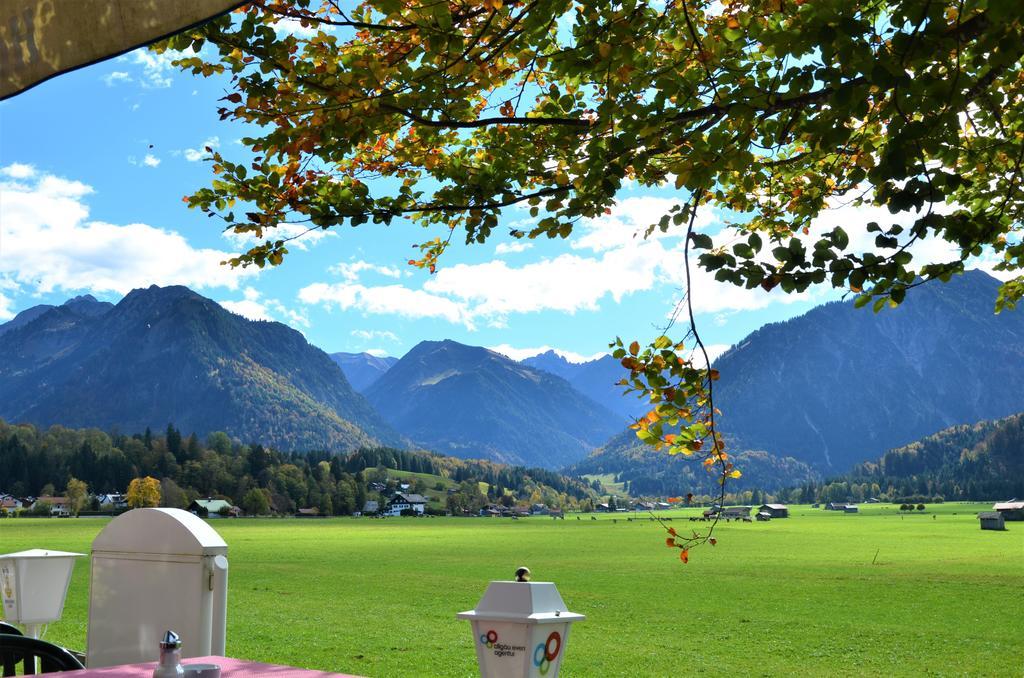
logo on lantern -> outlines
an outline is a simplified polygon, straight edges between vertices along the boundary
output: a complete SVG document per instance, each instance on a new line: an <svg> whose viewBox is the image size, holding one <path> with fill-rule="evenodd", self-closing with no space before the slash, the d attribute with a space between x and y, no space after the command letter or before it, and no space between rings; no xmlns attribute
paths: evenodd
<svg viewBox="0 0 1024 678"><path fill-rule="evenodd" d="M533 655L534 666L537 667L541 675L546 675L561 650L562 640L560 635L556 630L548 636L546 642L538 644L535 649Z"/></svg>
<svg viewBox="0 0 1024 678"><path fill-rule="evenodd" d="M498 634L493 630L489 630L484 634L480 636L480 642L486 646L490 650L498 640Z"/></svg>

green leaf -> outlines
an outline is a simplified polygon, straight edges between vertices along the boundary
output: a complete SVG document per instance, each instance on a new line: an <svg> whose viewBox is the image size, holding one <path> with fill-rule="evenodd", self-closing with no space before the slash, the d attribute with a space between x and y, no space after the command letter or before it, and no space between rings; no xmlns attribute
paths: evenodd
<svg viewBox="0 0 1024 678"><path fill-rule="evenodd" d="M690 238L694 248L699 249L713 249L713 242L711 237L705 234L697 233L691 233Z"/></svg>

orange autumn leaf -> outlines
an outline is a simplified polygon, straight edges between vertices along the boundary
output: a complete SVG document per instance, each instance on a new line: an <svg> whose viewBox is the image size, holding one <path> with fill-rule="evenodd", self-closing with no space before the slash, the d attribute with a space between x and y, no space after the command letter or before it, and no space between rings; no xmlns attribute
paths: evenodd
<svg viewBox="0 0 1024 678"><path fill-rule="evenodd" d="M673 536L677 536L677 534L674 528L670 527L669 527L667 531L670 534Z"/></svg>
<svg viewBox="0 0 1024 678"><path fill-rule="evenodd" d="M713 546L715 546L717 543L717 539L716 539L712 537L712 538L709 539L709 543Z"/></svg>
<svg viewBox="0 0 1024 678"><path fill-rule="evenodd" d="M672 548L670 547L675 547L675 543L674 539L670 537L666 539L666 546Z"/></svg>
<svg viewBox="0 0 1024 678"><path fill-rule="evenodd" d="M683 549L680 553L680 559L684 564L688 563L688 551L687 549Z"/></svg>

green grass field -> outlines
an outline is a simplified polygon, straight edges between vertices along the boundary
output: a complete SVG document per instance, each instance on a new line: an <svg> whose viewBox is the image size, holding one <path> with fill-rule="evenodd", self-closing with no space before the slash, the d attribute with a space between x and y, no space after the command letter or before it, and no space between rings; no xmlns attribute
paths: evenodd
<svg viewBox="0 0 1024 678"><path fill-rule="evenodd" d="M717 546L694 549L686 566L664 545L661 529L644 518L554 519L444 519L218 520L213 523L229 545L230 573L228 653L238 657L373 676L474 676L475 657L468 623L455 620L454 613L473 607L490 579L508 579L517 565L528 564L538 581L555 581L569 607L589 618L573 628L563 670L565 676L660 676L700 674L722 676L1021 676L1024 664L1024 523L1008 523L1008 532L981 532L974 514L990 505L946 504L904 518L889 505L865 506L858 516L793 506L791 518L764 523L719 525ZM0 552L37 547L87 552L104 519L0 519ZM85 648L89 565L84 558L76 567L63 620L51 626L46 638L76 648ZM675 511L673 525L685 529L692 524L680 518L697 511Z"/></svg>

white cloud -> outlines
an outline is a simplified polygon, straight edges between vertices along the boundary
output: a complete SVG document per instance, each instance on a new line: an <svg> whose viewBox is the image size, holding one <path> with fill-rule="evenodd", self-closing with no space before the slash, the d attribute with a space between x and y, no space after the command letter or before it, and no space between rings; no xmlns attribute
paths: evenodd
<svg viewBox="0 0 1024 678"><path fill-rule="evenodd" d="M146 166L155 168L161 163L160 159L151 154L146 154L142 162Z"/></svg>
<svg viewBox="0 0 1024 678"><path fill-rule="evenodd" d="M364 351L366 353L370 355L375 357L380 358L388 357L389 354L383 349L376 349L372 348Z"/></svg>
<svg viewBox="0 0 1024 678"><path fill-rule="evenodd" d="M332 27L328 25L322 25L315 22L309 22L309 26L303 27L300 20L295 18L285 17L272 24L275 31L279 36L287 35L291 35L301 39L307 39L316 35L321 30L328 33L332 32Z"/></svg>
<svg viewBox="0 0 1024 678"><path fill-rule="evenodd" d="M573 249L588 249L598 252L627 247L644 242L644 235L648 227L656 223L674 206L679 204L678 200L648 196L627 198L618 202L611 210L611 214L595 219L586 220L579 227L580 235L572 240L571 245ZM686 232L680 227L671 227L666 234L656 229L647 240L648 242L664 238L679 238ZM714 212L709 209L703 209L698 212L698 218L695 226L700 230L705 230L714 220Z"/></svg>
<svg viewBox="0 0 1024 678"><path fill-rule="evenodd" d="M510 243L499 243L495 248L495 255L502 255L512 253L520 253L532 248L534 244L527 242L514 242Z"/></svg>
<svg viewBox="0 0 1024 678"><path fill-rule="evenodd" d="M118 83L123 83L132 82L133 79L129 73L125 71L114 71L100 78L110 88Z"/></svg>
<svg viewBox="0 0 1024 678"><path fill-rule="evenodd" d="M88 220L87 197L94 192L89 185L48 174L39 174L29 183L0 182L3 199L0 203L0 273L42 294L57 290L80 290L126 293L132 289L152 285L182 284L197 288L224 287L235 290L241 280L256 275L258 271L228 268L220 263L234 255L228 252L194 247L179 233L140 223L120 225ZM12 165L2 171L10 177Z"/></svg>
<svg viewBox="0 0 1024 678"><path fill-rule="evenodd" d="M131 63L142 67L142 77L139 81L143 87L152 88L166 88L171 86L173 81L171 75L177 68L171 65L174 60L193 56L197 53L190 48L182 51L168 50L160 54L153 52L146 48L140 48L126 55Z"/></svg>
<svg viewBox="0 0 1024 678"><path fill-rule="evenodd" d="M376 340L384 340L394 342L399 342L399 337L392 332L384 330L352 330L350 333L351 336L367 341Z"/></svg>
<svg viewBox="0 0 1024 678"><path fill-rule="evenodd" d="M284 306L279 300L270 298L262 300L262 293L252 287L246 287L243 291L243 300L222 300L218 302L223 308L251 320L274 321L281 321L293 326L298 325L308 328L311 324L304 313L294 311Z"/></svg>
<svg viewBox="0 0 1024 678"><path fill-rule="evenodd" d="M243 300L230 301L226 300L222 300L217 302L224 308L236 314L244 317L250 320L255 320L270 321L275 319L268 312L265 306L257 301Z"/></svg>
<svg viewBox="0 0 1024 678"><path fill-rule="evenodd" d="M33 177L36 171L32 165L20 163L13 163L0 169L0 174L16 179L25 179Z"/></svg>
<svg viewBox="0 0 1024 678"><path fill-rule="evenodd" d="M359 279L360 275L363 271L369 271L392 278L397 278L401 277L401 271L397 268L378 265L362 260L351 262L343 262L329 268L329 271L340 276L347 281L353 282Z"/></svg>
<svg viewBox="0 0 1024 678"><path fill-rule="evenodd" d="M710 361L713 362L724 353L731 348L731 344L707 344L705 347ZM702 364L704 360L701 358L698 362Z"/></svg>
<svg viewBox="0 0 1024 678"><path fill-rule="evenodd" d="M13 300L2 293L0 293L0 321L6 321L15 316L13 309Z"/></svg>
<svg viewBox="0 0 1024 678"><path fill-rule="evenodd" d="M498 328L506 326L510 315L550 311L573 314L579 311L598 311L604 301L622 302L629 295L663 288L668 296L684 285L683 244L680 227L644 240L641 232L676 202L660 198L627 198L608 215L581 223L578 236L569 243L574 252L514 266L499 258L484 263L444 266L418 289L399 285L371 286L358 283L361 272L370 271L397 276L397 270L360 261L342 264L331 270L344 278L344 284L331 285L320 283L307 287L300 299L305 303L319 303L385 314L390 313L411 317L436 317L470 327L479 321ZM715 281L713 275L692 266L695 312L702 313L759 309L773 303L792 303L810 296L770 294L759 288L751 290ZM709 211L700 214L698 222L711 231L715 216Z"/></svg>
<svg viewBox="0 0 1024 678"><path fill-rule="evenodd" d="M312 230L306 225L282 223L275 227L264 229L262 238L258 238L253 232L237 233L233 231L225 231L221 235L231 243L233 247L247 248L267 240L289 240L288 245L289 249L307 250L321 240L328 237L334 237L338 234L331 230L325 230L317 228Z"/></svg>
<svg viewBox="0 0 1024 678"><path fill-rule="evenodd" d="M596 310L601 299L609 296L616 301L635 291L650 289L655 283L655 272L647 255L650 248L632 248L607 251L599 258L566 254L517 267L510 266L504 261L496 260L480 264L461 264L443 268L422 286L428 292L458 299L475 307L477 314L501 317L511 313L527 313L545 310L553 310L572 314L580 310Z"/></svg>
<svg viewBox="0 0 1024 678"><path fill-rule="evenodd" d="M218 136L213 136L208 138L199 144L199 148L189 148L182 151L186 160L190 162L195 162L210 157L209 151L206 151L207 146L212 149L218 148L220 144Z"/></svg>
<svg viewBox="0 0 1024 678"><path fill-rule="evenodd" d="M600 358L608 353L607 351L598 352L590 355L586 355L575 352L557 348L546 345L540 347L524 348L520 348L514 347L508 344L500 344L486 348L506 356L513 360L520 361L549 351L553 351L558 355L564 358L571 363L583 363L592 361Z"/></svg>
<svg viewBox="0 0 1024 678"><path fill-rule="evenodd" d="M357 310L369 314L396 315L408 318L439 318L454 324L461 324L472 330L475 326L465 306L450 299L421 290L413 290L398 284L370 287L355 283L341 283L337 284L315 283L300 289L299 300L306 304L321 304L328 308L336 307L341 310Z"/></svg>

